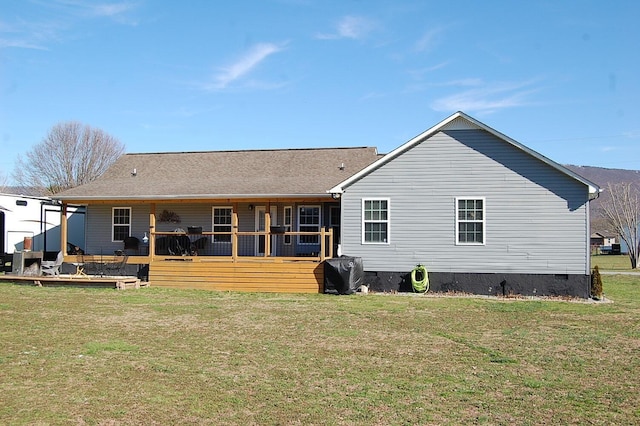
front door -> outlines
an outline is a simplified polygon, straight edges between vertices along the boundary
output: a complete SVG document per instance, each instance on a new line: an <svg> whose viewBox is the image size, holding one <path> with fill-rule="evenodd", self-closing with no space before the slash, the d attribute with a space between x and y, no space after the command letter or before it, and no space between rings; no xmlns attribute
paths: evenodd
<svg viewBox="0 0 640 426"><path fill-rule="evenodd" d="M266 210L266 206L255 206L255 223L257 232L264 232L266 220L265 221ZM256 239L256 245L255 249L256 253L256 256L264 256L265 252L265 235L258 235ZM270 206L270 220L272 226L276 224L277 214L277 206ZM275 255L274 239L272 237L271 251L271 255Z"/></svg>

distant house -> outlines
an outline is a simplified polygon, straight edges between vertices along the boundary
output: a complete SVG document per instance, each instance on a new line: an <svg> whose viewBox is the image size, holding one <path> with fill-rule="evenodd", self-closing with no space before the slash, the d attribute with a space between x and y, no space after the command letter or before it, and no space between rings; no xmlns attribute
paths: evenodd
<svg viewBox="0 0 640 426"><path fill-rule="evenodd" d="M591 234L590 240L591 250L593 254L597 254L611 251L612 246L616 244L616 237L612 236L605 236L603 233L595 232Z"/></svg>
<svg viewBox="0 0 640 426"><path fill-rule="evenodd" d="M425 264L433 291L466 292L480 294L532 294L543 295L566 294L588 298L590 285L589 201L599 195L598 186L536 152L459 111L378 160L330 190L341 198L342 216L341 252L363 259L364 268L374 289L385 290L409 289L408 273L417 264Z"/></svg>
<svg viewBox="0 0 640 426"><path fill-rule="evenodd" d="M100 179L55 196L63 205L80 204L87 207L87 252L99 258L125 247L125 240L134 239L138 242L130 246L129 260L147 274L152 285L223 290L313 292L323 291L323 261L340 253L362 258L369 286L376 291L408 290L408 274L418 262L427 266L433 291L459 291L486 294L557 294L589 297L589 201L600 193L598 186L463 113L458 112L385 156L379 156L375 148L306 149L129 154L122 156Z"/></svg>

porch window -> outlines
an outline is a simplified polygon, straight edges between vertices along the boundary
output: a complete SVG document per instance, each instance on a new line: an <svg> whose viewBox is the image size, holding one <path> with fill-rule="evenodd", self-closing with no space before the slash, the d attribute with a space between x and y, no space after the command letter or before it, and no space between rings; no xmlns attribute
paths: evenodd
<svg viewBox="0 0 640 426"><path fill-rule="evenodd" d="M122 241L126 238L130 236L131 228L131 207L113 207L112 210L112 242Z"/></svg>
<svg viewBox="0 0 640 426"><path fill-rule="evenodd" d="M484 198L456 198L456 244L467 245L465 244L476 245L483 245L485 242L485 202Z"/></svg>
<svg viewBox="0 0 640 426"><path fill-rule="evenodd" d="M372 244L389 244L389 199L363 199L362 206L363 228L363 235L362 239L363 243Z"/></svg>
<svg viewBox="0 0 640 426"><path fill-rule="evenodd" d="M298 228L300 232L320 232L320 206L299 206L298 210L299 224ZM299 244L319 244L319 235L300 235L298 241Z"/></svg>
<svg viewBox="0 0 640 426"><path fill-rule="evenodd" d="M213 232L231 232L232 226L232 207L213 207ZM231 243L231 235L229 234L218 235L214 234L213 237L213 243Z"/></svg>
<svg viewBox="0 0 640 426"><path fill-rule="evenodd" d="M287 232L290 232L292 228L293 218L292 206L285 206L284 209L284 220L283 225L284 225ZM291 235L284 235L284 244L287 245L291 245L292 241L291 239Z"/></svg>

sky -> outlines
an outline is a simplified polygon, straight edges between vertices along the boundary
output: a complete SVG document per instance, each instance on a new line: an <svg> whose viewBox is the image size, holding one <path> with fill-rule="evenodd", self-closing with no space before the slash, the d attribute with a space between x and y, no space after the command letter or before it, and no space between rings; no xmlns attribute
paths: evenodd
<svg viewBox="0 0 640 426"><path fill-rule="evenodd" d="M174 1L152 0L0 0L0 176L11 177L17 158L36 148L54 125L72 119L101 129L122 141L129 153L360 146L376 146L380 153L387 153L459 110L559 163L640 170L640 1L512 1L296 0Z"/></svg>

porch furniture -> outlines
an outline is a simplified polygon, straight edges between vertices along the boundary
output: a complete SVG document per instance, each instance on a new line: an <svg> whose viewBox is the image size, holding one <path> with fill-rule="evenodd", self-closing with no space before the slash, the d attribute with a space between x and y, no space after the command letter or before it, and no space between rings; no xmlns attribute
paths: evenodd
<svg viewBox="0 0 640 426"><path fill-rule="evenodd" d="M124 251L127 253L132 252L136 254L138 253L140 244L140 240L137 237L131 236L124 238L123 242L124 244Z"/></svg>
<svg viewBox="0 0 640 426"><path fill-rule="evenodd" d="M87 275L84 270L85 267L84 256L83 254L79 254L77 255L76 256L76 261L71 263L76 267L75 275L81 276L85 276Z"/></svg>
<svg viewBox="0 0 640 426"><path fill-rule="evenodd" d="M115 257L113 261L114 262L110 262L105 265L105 270L108 276L116 275L125 275L125 268L127 263L128 255L124 252L120 250L115 250Z"/></svg>
<svg viewBox="0 0 640 426"><path fill-rule="evenodd" d="M59 276L60 272L60 268L63 263L64 259L64 255L62 251L58 252L58 253L55 261L42 261L41 266L41 271L43 275Z"/></svg>
<svg viewBox="0 0 640 426"><path fill-rule="evenodd" d="M173 236L170 236L158 238L156 242L156 254L164 254L180 256L190 254L191 241L187 235L177 235Z"/></svg>
<svg viewBox="0 0 640 426"><path fill-rule="evenodd" d="M12 274L17 275L24 275L28 273L31 275L40 275L40 267L42 263L43 255L43 251L17 251L13 253L12 270ZM35 271L31 270L35 267Z"/></svg>

